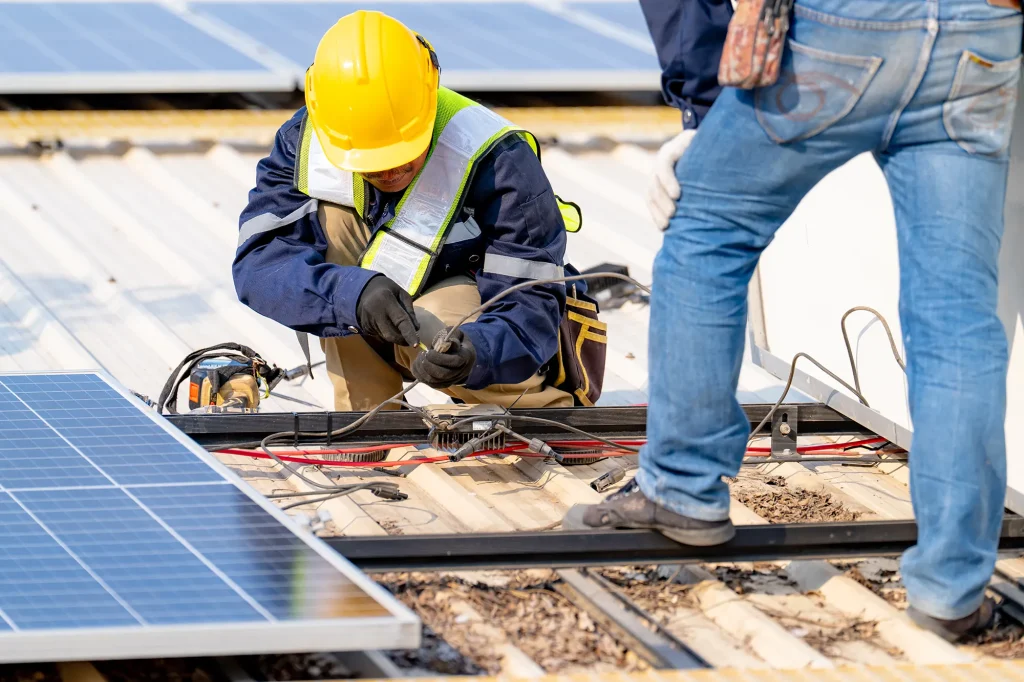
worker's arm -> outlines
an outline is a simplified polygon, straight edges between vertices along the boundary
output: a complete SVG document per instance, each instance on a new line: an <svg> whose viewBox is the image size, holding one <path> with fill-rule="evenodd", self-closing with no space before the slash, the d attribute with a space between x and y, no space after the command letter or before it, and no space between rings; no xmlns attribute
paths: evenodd
<svg viewBox="0 0 1024 682"><path fill-rule="evenodd" d="M692 141L698 126L721 91L717 77L718 69L732 13L732 3L728 0L640 0L662 69L662 92L666 103L681 110L683 130L659 148L648 188L648 207L654 224L660 229L665 230L676 211L681 192L675 173L675 166Z"/></svg>
<svg viewBox="0 0 1024 682"><path fill-rule="evenodd" d="M499 146L484 162L493 158L493 165L479 168L467 199L487 244L482 267L477 272L477 283L481 297L485 301L511 286L530 279L542 279L562 276L566 237L565 229L552 189L537 157L526 142L518 138L512 138ZM475 321L461 326L477 353L476 362L465 385L473 389L497 383L517 383L527 379L556 354L559 324L565 305L565 284L539 285L511 294L490 308Z"/></svg>
<svg viewBox="0 0 1024 682"><path fill-rule="evenodd" d="M367 281L377 273L359 267L335 265L325 261L326 239L317 217L317 201L299 192L293 185L295 156L304 108L278 131L271 153L258 163L256 186L249 192L249 202L240 217L239 242L232 268L235 287L239 299L253 310L290 328L323 337L340 336L350 334L349 326L357 326L356 305Z"/></svg>
<svg viewBox="0 0 1024 682"><path fill-rule="evenodd" d="M721 91L717 78L718 70L729 23L733 12L730 0L639 0L656 49L662 70L662 90L666 103L683 111L683 128L696 128Z"/></svg>

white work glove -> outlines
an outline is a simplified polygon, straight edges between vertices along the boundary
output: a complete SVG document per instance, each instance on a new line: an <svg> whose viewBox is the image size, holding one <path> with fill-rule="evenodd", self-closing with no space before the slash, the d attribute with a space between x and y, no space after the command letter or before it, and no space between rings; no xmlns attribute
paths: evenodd
<svg viewBox="0 0 1024 682"><path fill-rule="evenodd" d="M656 226L661 230L665 230L676 210L676 202L680 196L681 190L675 172L676 163L683 155L696 133L696 129L686 129L665 143L656 154L653 173L648 190L648 208Z"/></svg>

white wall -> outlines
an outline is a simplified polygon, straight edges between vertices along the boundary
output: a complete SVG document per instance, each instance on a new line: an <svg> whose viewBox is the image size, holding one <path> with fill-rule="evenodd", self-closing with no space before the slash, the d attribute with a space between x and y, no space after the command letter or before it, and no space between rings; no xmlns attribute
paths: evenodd
<svg viewBox="0 0 1024 682"><path fill-rule="evenodd" d="M874 307L888 320L902 352L897 306L898 290L898 264L893 210L884 177L870 155L859 156L830 175L807 196L767 250L759 264L768 344L771 353L788 362L797 351L805 351L852 385L852 374L841 333L840 320L845 311L859 305ZM856 312L846 321L862 381L862 390L871 405L893 421L909 427L905 378L893 359L883 327L868 313ZM835 382L801 359L798 368L834 386Z"/></svg>
<svg viewBox="0 0 1024 682"><path fill-rule="evenodd" d="M853 305L873 306L888 319L903 354L897 305L899 286L895 227L891 201L883 175L869 155L863 155L831 174L807 196L761 259L760 274L768 351L788 362L797 351L807 352L852 384L852 377L839 326L841 315ZM1006 225L1000 264L1000 315L1006 327L1011 347L1006 426L1009 478L1008 507L1024 515L1024 261L1024 103L1017 108L1006 212ZM893 359L883 328L865 312L850 316L848 327L860 371L862 389L872 408L899 425L910 428L905 377ZM798 368L847 393L826 375L802 361Z"/></svg>
<svg viewBox="0 0 1024 682"><path fill-rule="evenodd" d="M1006 222L1000 261L1000 315L1006 327L1011 350L1008 383L1008 399L1006 421L1006 429L1008 464L1008 488L1007 505L1017 513L1024 514L1024 415L1024 325L1021 318L1024 313L1024 104L1019 103L1017 109L1005 214Z"/></svg>

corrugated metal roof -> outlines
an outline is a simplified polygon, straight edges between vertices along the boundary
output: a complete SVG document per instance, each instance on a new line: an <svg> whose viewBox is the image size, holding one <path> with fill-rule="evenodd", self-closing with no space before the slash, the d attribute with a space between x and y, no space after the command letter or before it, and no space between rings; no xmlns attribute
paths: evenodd
<svg viewBox="0 0 1024 682"><path fill-rule="evenodd" d="M0 370L103 368L131 389L155 398L173 367L191 350L227 340L252 346L273 363L291 367L303 362L291 331L247 309L236 298L230 273L239 216L254 180L256 162L266 153L266 146L222 142L152 145L126 143L67 147L54 151L0 149ZM561 143L545 148L542 160L558 193L581 204L585 217L584 231L569 238L569 260L581 269L604 262L625 263L640 281L651 281L651 262L662 238L648 217L643 195L654 147L577 137L575 144ZM631 304L602 314L611 327L604 404L645 402L647 378L647 307ZM322 368L310 379L277 390L307 404L279 400L265 402L263 410L303 410L330 407L333 392ZM778 380L748 364L742 374L741 397L748 402L772 401L778 394ZM425 389L418 398L439 400L441 395Z"/></svg>

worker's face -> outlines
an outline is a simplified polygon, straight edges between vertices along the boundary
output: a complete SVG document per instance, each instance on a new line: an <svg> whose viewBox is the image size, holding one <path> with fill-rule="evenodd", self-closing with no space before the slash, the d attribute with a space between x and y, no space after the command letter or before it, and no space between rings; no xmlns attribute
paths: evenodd
<svg viewBox="0 0 1024 682"><path fill-rule="evenodd" d="M412 161L399 167L388 170L361 174L364 179L382 192L398 192L407 188L424 164L428 153L429 146L421 155Z"/></svg>

